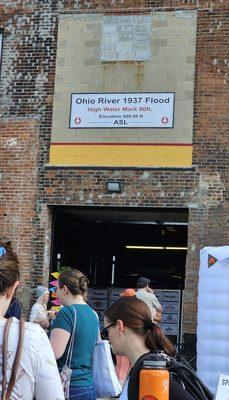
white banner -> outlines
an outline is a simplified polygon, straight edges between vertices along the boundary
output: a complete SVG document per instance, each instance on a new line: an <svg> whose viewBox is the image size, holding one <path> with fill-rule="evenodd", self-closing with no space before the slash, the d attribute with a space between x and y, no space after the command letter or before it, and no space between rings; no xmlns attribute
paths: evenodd
<svg viewBox="0 0 229 400"><path fill-rule="evenodd" d="M200 252L200 265L199 272L198 295L197 335L197 371L198 375L213 392L216 393L218 379L220 375L229 375L229 283L229 246L222 246L218 247L205 247ZM225 390L228 389L228 382L224 381ZM217 397L217 399L223 399L226 397Z"/></svg>
<svg viewBox="0 0 229 400"><path fill-rule="evenodd" d="M111 129L116 128L173 128L174 120L174 115L175 93L168 93L150 92L142 93L129 93L79 93L71 95L70 122L70 128L77 129L107 128Z"/></svg>

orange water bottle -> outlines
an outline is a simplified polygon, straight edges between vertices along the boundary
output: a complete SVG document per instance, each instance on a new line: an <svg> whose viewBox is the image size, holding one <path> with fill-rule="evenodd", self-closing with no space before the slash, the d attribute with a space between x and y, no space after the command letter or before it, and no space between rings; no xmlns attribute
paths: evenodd
<svg viewBox="0 0 229 400"><path fill-rule="evenodd" d="M169 400L169 372L166 368L166 361L159 356L157 354L149 360L145 360L143 363L143 367L140 372L139 395L139 400Z"/></svg>

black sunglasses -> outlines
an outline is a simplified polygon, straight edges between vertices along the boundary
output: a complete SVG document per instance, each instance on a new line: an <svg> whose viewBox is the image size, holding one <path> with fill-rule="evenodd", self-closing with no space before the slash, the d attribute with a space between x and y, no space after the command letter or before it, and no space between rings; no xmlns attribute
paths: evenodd
<svg viewBox="0 0 229 400"><path fill-rule="evenodd" d="M109 329L110 327L115 325L117 323L115 322L114 322L110 324L102 330L101 335L103 339L108 340L109 338Z"/></svg>

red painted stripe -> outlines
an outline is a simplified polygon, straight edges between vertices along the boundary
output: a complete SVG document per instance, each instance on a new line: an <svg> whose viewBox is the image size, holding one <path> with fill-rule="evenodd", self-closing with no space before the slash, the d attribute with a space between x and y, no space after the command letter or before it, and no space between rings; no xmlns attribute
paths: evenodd
<svg viewBox="0 0 229 400"><path fill-rule="evenodd" d="M54 142L56 143L51 142L51 144L52 146L57 145L81 145L97 145L99 146L104 145L127 146L139 146L175 146L173 147L181 146L192 146L192 144L182 143L109 143L104 143L85 142L76 142L78 143L72 142Z"/></svg>

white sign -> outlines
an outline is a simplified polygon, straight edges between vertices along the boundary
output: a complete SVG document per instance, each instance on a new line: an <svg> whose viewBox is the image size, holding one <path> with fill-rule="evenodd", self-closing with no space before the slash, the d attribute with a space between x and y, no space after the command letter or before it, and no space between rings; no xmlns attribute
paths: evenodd
<svg viewBox="0 0 229 400"><path fill-rule="evenodd" d="M116 128L173 128L174 120L174 115L175 93L169 93L149 92L141 93L80 93L71 95L70 128L76 129L109 128L109 129Z"/></svg>
<svg viewBox="0 0 229 400"><path fill-rule="evenodd" d="M97 299L106 299L107 297L107 289L94 289L93 292L93 297Z"/></svg>
<svg viewBox="0 0 229 400"><path fill-rule="evenodd" d="M229 400L229 375L220 375L217 391L215 400Z"/></svg>
<svg viewBox="0 0 229 400"><path fill-rule="evenodd" d="M166 335L176 335L178 336L177 340L179 341L179 337L180 333L179 334L180 312L180 290L169 290L155 289L154 292L161 304L163 310L161 327L163 331Z"/></svg>
<svg viewBox="0 0 229 400"><path fill-rule="evenodd" d="M179 303L174 303L170 302L172 303L163 303L163 312L168 313L179 313Z"/></svg>
<svg viewBox="0 0 229 400"><path fill-rule="evenodd" d="M177 324L166 324L162 323L162 331L167 335L177 335L178 333L178 328Z"/></svg>
<svg viewBox="0 0 229 400"><path fill-rule="evenodd" d="M178 321L178 314L172 313L164 313L163 311L162 318L163 323L176 323L177 325ZM163 310L164 312L164 307Z"/></svg>
<svg viewBox="0 0 229 400"><path fill-rule="evenodd" d="M172 301L175 302L179 302L179 292L173 291L175 292L171 291L164 291L163 294L162 300L168 302Z"/></svg>

